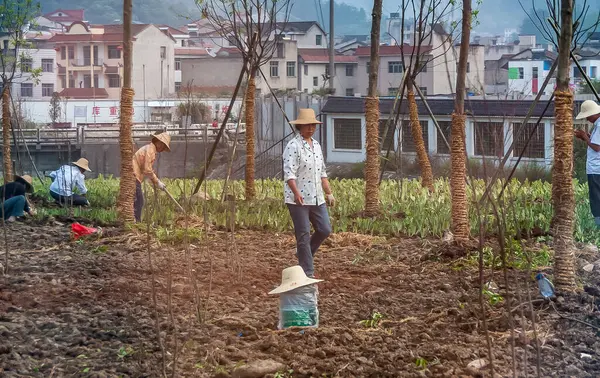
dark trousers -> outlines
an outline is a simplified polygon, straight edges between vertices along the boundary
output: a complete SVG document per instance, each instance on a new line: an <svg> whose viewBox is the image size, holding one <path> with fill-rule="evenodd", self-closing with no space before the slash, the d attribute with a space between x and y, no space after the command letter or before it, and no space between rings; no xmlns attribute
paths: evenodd
<svg viewBox="0 0 600 378"><path fill-rule="evenodd" d="M600 175L594 174L588 174L589 199L591 211L592 214L595 219L596 225L600 226Z"/></svg>
<svg viewBox="0 0 600 378"><path fill-rule="evenodd" d="M136 222L137 222L141 221L143 208L144 206L144 198L142 188L142 184L138 181L136 179L136 189L134 203L134 214Z"/></svg>
<svg viewBox="0 0 600 378"><path fill-rule="evenodd" d="M3 202L4 212L4 219L10 218L11 216L16 217L20 217L24 215L24 211L26 200L23 195L19 195L11 198Z"/></svg>
<svg viewBox="0 0 600 378"><path fill-rule="evenodd" d="M72 194L72 196L63 196L50 190L50 194L54 200L58 202L62 206L67 205L68 207L71 203L75 206L89 206L89 203L86 197L76 194Z"/></svg>
<svg viewBox="0 0 600 378"><path fill-rule="evenodd" d="M318 249L323 242L330 234L332 230L326 205L317 206L313 205L297 205L287 204L293 222L297 246L297 258L306 275L310 277L314 275L314 257ZM312 224L315 231L311 237L310 233Z"/></svg>

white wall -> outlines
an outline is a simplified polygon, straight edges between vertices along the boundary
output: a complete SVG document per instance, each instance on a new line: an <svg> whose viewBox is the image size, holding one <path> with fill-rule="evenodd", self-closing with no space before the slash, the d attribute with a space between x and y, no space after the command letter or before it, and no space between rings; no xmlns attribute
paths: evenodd
<svg viewBox="0 0 600 378"><path fill-rule="evenodd" d="M301 64L302 76L302 86L301 90L310 94L315 90L318 90L323 87L324 81L323 74L324 76L327 64L321 63L305 63ZM318 78L318 85L316 86L313 85L313 80L314 76ZM304 66L308 66L308 74L305 75Z"/></svg>
<svg viewBox="0 0 600 378"><path fill-rule="evenodd" d="M532 92L533 70L534 66L538 68L538 90L540 89L550 70L544 70L544 61L511 61L509 64L509 71L508 92L522 93L523 96L531 96L536 95ZM510 68L523 68L523 79L510 79ZM551 95L554 86L550 84L546 87L545 94L547 95Z"/></svg>
<svg viewBox="0 0 600 378"><path fill-rule="evenodd" d="M326 147L327 155L327 163L357 163L365 161L366 157L366 121L364 115L356 114L345 114L335 115L327 114L327 124L326 137L327 143ZM361 128L362 150L352 150L334 149L334 118L357 119L361 119Z"/></svg>
<svg viewBox="0 0 600 378"><path fill-rule="evenodd" d="M296 35L292 38L296 40L298 48L321 48L326 49L328 45L327 38L328 38L327 34L322 31L314 24L304 35ZM316 35L322 35L321 41L321 45L316 45Z"/></svg>

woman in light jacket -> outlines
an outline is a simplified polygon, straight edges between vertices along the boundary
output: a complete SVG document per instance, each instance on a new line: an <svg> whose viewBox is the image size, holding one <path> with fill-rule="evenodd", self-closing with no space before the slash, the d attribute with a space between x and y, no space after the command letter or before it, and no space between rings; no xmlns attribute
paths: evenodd
<svg viewBox="0 0 600 378"><path fill-rule="evenodd" d="M284 193L285 202L288 208L293 221L297 247L296 255L300 265L304 270L307 276L314 277L314 266L313 259L319 247L332 231L326 204L330 206L335 206L335 199L332 193L327 176L322 150L319 142L312 138L318 124L322 123L317 120L313 109L300 109L298 119L289 123L294 124L298 131L297 135L288 143L283 155L285 188ZM311 223L316 231L310 236L310 227Z"/></svg>

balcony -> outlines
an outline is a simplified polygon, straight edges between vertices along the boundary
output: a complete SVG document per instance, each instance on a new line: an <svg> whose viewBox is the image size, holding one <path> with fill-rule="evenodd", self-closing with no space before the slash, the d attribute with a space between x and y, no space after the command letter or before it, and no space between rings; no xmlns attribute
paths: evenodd
<svg viewBox="0 0 600 378"><path fill-rule="evenodd" d="M77 71L78 70L89 70L93 67L94 71L95 70L101 71L103 67L103 59L94 59L93 61L89 58L78 58L69 60L70 69Z"/></svg>

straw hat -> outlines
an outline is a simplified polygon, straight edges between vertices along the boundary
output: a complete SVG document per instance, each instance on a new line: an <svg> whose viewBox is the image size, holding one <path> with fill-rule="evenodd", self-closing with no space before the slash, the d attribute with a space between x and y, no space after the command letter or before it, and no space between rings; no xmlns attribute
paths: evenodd
<svg viewBox="0 0 600 378"><path fill-rule="evenodd" d="M16 181L20 182L26 186L26 190L30 192L33 188L33 180L31 176L27 175L20 176L16 175L15 176L15 181Z"/></svg>
<svg viewBox="0 0 600 378"><path fill-rule="evenodd" d="M91 169L89 168L89 164L88 160L84 158L81 158L75 162L71 163L74 164L76 166L89 172L91 172Z"/></svg>
<svg viewBox="0 0 600 378"><path fill-rule="evenodd" d="M309 108L305 109L299 109L298 119L295 120L290 122L290 124L295 125L318 124L322 124L322 122L318 121L316 118L314 110L312 108Z"/></svg>
<svg viewBox="0 0 600 378"><path fill-rule="evenodd" d="M591 100L587 100L582 103L581 108L579 113L576 117L577 120L586 118L595 115L600 114L600 105L599 105L595 102Z"/></svg>
<svg viewBox="0 0 600 378"><path fill-rule="evenodd" d="M319 279L315 279L307 277L302 267L298 265L284 269L282 272L282 282L280 286L268 293L271 294L279 294L294 290L301 287L324 281Z"/></svg>
<svg viewBox="0 0 600 378"><path fill-rule="evenodd" d="M165 132L162 132L158 134L152 135L152 139L153 141L156 140L161 142L166 146L167 150L167 151L171 151L170 148L170 144L171 138L169 134Z"/></svg>

